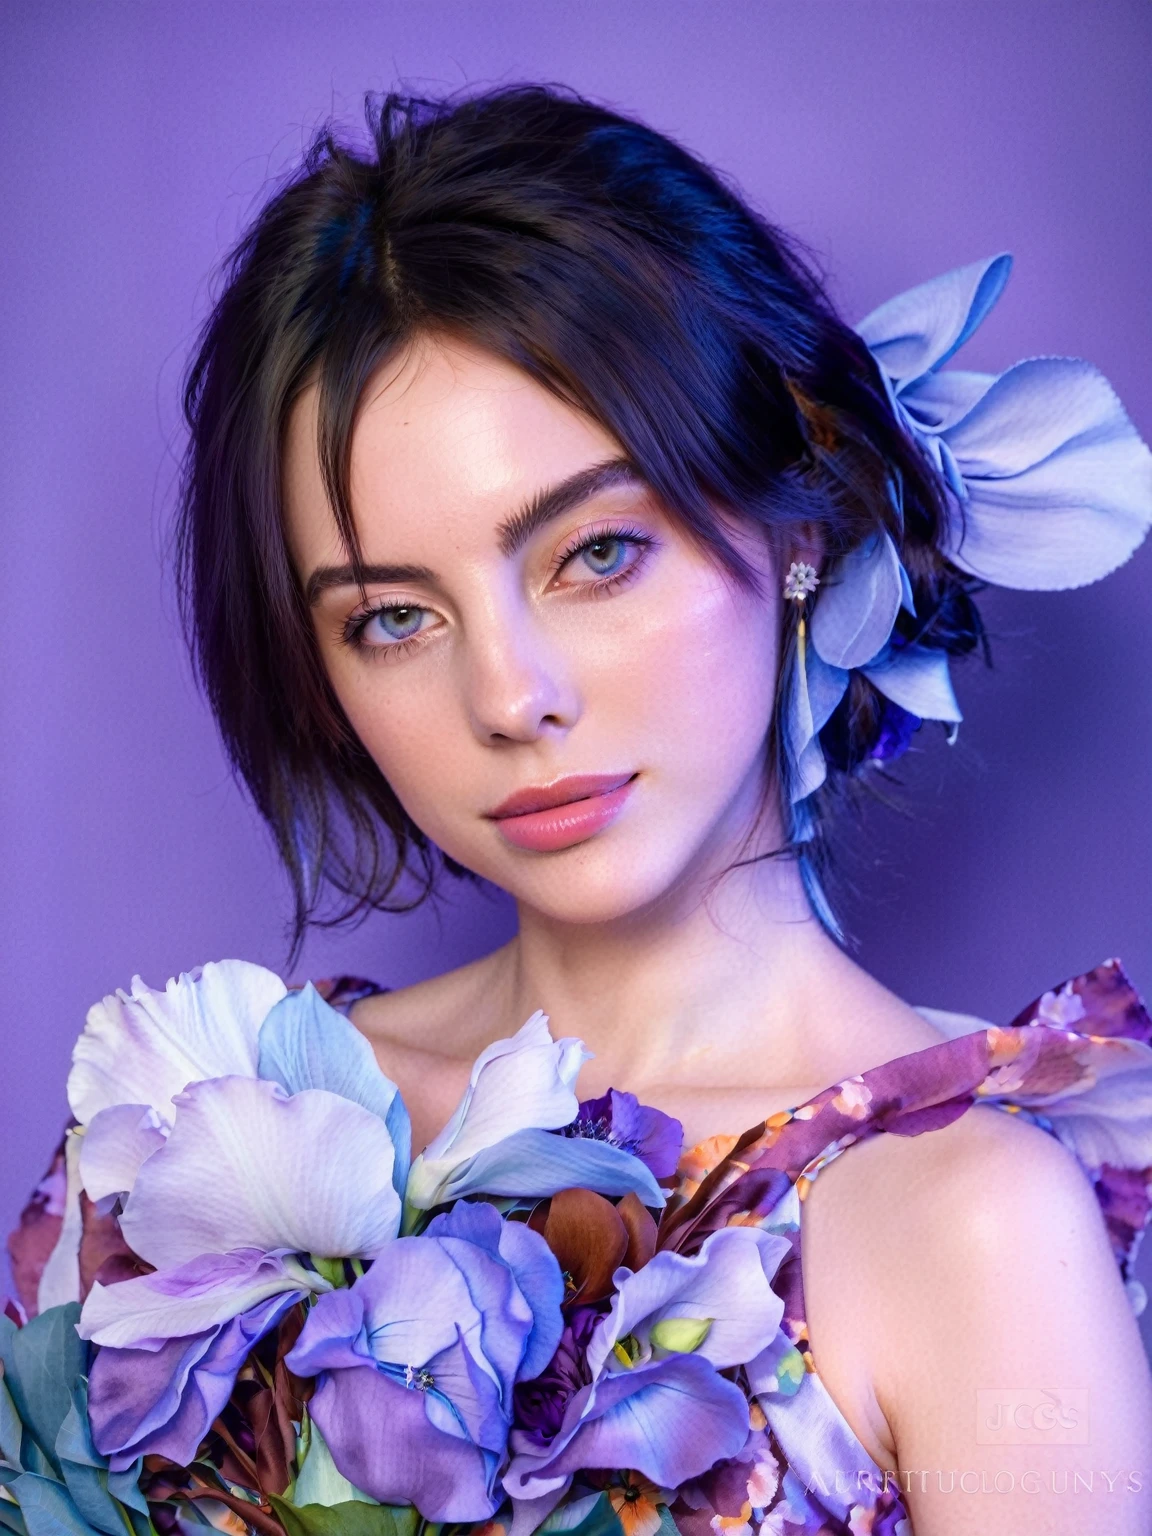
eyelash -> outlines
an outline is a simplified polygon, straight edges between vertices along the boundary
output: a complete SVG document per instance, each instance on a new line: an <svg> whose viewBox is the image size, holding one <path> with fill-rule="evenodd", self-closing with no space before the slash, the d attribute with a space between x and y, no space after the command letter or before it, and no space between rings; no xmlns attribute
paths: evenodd
<svg viewBox="0 0 1152 1536"><path fill-rule="evenodd" d="M628 585L639 573L646 562L646 557L656 542L652 536L633 526L609 525L577 536L557 556L552 573L553 580L568 563L584 551L598 544L617 541L638 550L638 556L624 570L581 585L588 596L599 597ZM353 648L363 650L370 649L382 658L396 659L421 642L421 633L396 641L389 645L366 647L362 642L363 631L372 620L381 614L406 608L419 608L419 604L388 600L350 617L343 627L342 642Z"/></svg>
<svg viewBox="0 0 1152 1536"><path fill-rule="evenodd" d="M633 526L610 524L576 536L559 554L553 568L553 579L576 556L598 544L616 542L631 546L638 551L637 557L623 571L580 585L593 596L599 596L628 584L639 573L656 542L651 535Z"/></svg>

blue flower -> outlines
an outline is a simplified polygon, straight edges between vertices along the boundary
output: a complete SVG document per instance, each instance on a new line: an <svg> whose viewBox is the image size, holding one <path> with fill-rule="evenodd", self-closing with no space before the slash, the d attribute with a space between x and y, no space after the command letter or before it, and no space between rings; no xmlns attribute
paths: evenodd
<svg viewBox="0 0 1152 1536"><path fill-rule="evenodd" d="M496 1480L506 1458L515 1382L539 1374L554 1354L562 1333L563 1277L544 1240L522 1223L503 1221L492 1206L465 1202L433 1220L424 1235L398 1239L353 1287L320 1297L286 1363L298 1376L320 1375L309 1407L339 1471L357 1487L386 1503L411 1503L430 1521L486 1520L504 1499Z"/></svg>
<svg viewBox="0 0 1152 1536"><path fill-rule="evenodd" d="M748 1403L741 1389L719 1372L755 1359L775 1335L784 1306L769 1284L789 1242L756 1228L734 1227L713 1233L694 1257L661 1251L638 1271L617 1270L617 1291L608 1314L593 1326L577 1317L563 1343L561 1369L548 1368L546 1392L521 1392L521 1416L511 1438L514 1456L503 1483L515 1502L559 1499L579 1470L630 1468L663 1487L676 1487L740 1451L748 1434Z"/></svg>

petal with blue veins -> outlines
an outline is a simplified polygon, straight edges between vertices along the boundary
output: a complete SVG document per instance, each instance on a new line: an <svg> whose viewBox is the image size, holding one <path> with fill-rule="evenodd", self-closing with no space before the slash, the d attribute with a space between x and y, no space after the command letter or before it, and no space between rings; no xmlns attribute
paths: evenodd
<svg viewBox="0 0 1152 1536"><path fill-rule="evenodd" d="M226 1322L191 1335L156 1341L158 1348L100 1348L90 1370L88 1411L96 1447L108 1457L113 1471L125 1469L143 1454L160 1454L184 1466L192 1461L206 1432L229 1399L237 1373L252 1348L302 1296L303 1292L288 1292L268 1298Z"/></svg>
<svg viewBox="0 0 1152 1536"><path fill-rule="evenodd" d="M472 1069L469 1086L448 1123L414 1162L407 1186L407 1202L424 1210L455 1196L443 1192L452 1188L453 1175L467 1162L521 1130L557 1130L574 1120L579 1106L573 1087L586 1054L581 1042L572 1038L552 1040L546 1015L537 1011L513 1037L495 1041L480 1054Z"/></svg>
<svg viewBox="0 0 1152 1536"><path fill-rule="evenodd" d="M473 1194L541 1199L568 1188L584 1188L610 1197L635 1192L645 1205L660 1209L666 1198L648 1167L633 1154L604 1142L557 1136L540 1130L520 1130L453 1169L448 1182L428 1195L429 1206ZM411 1180L408 1198L413 1201Z"/></svg>
<svg viewBox="0 0 1152 1536"><path fill-rule="evenodd" d="M660 1252L638 1271L619 1270L616 1275L617 1291L608 1315L592 1336L586 1361L593 1376L614 1365L614 1344L629 1334L647 1355L652 1327L670 1319L708 1320L709 1328L695 1351L719 1370L740 1365L758 1356L776 1334L784 1304L769 1282L789 1248L788 1240L757 1228L733 1227L711 1233L698 1253L690 1257L667 1251Z"/></svg>
<svg viewBox="0 0 1152 1536"><path fill-rule="evenodd" d="M818 734L830 718L847 689L850 675L848 670L831 666L822 659L814 647L808 647L805 666L801 667L797 658L792 669L792 696L786 725L793 768L791 795L793 804L803 800L822 785L826 776L826 765Z"/></svg>
<svg viewBox="0 0 1152 1536"><path fill-rule="evenodd" d="M1090 364L1072 359L1038 358L1019 363L996 380L967 414L943 433L969 491L962 515L953 520L947 553L959 567L995 584L1020 589L1053 590L1078 587L1102 578L1128 559L1152 525L1152 456L1105 377Z"/></svg>
<svg viewBox="0 0 1152 1536"><path fill-rule="evenodd" d="M427 1520L461 1522L486 1520L500 1501L493 1491L497 1458L480 1447L438 1428L427 1415L424 1392L408 1389L369 1366L326 1372L309 1404L309 1410L320 1427L337 1468L357 1487L384 1503L412 1503Z"/></svg>
<svg viewBox="0 0 1152 1536"><path fill-rule="evenodd" d="M833 667L851 670L873 659L888 641L904 598L907 579L894 543L888 534L881 530L836 562L820 589L811 618L811 641L823 660Z"/></svg>
<svg viewBox="0 0 1152 1536"><path fill-rule="evenodd" d="M748 1404L741 1389L723 1377L700 1355L681 1355L607 1377L577 1394L569 1405L563 1428L548 1449L526 1444L522 1435L513 1433L513 1459L504 1478L504 1487L514 1499L535 1499L563 1486L574 1473L588 1469L612 1471L626 1466L661 1486L675 1488L739 1452L748 1436Z"/></svg>

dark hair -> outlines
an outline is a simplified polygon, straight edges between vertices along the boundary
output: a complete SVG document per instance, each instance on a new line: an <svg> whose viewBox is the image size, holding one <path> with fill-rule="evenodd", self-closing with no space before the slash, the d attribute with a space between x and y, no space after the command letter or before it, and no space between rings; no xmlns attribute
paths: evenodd
<svg viewBox="0 0 1152 1536"><path fill-rule="evenodd" d="M666 506L741 579L749 578L716 513L721 507L775 532L805 521L821 530L831 557L884 527L899 543L920 618L900 614L897 637L960 654L979 642L970 583L937 550L944 509L935 473L897 423L866 345L836 314L795 245L751 210L726 180L665 135L563 88L526 85L438 101L393 94L368 104L371 151L357 150L323 130L295 174L271 197L234 252L187 378L184 408L190 430L178 533L179 577L196 663L231 759L271 829L294 886L297 942L328 881L345 900L328 922L414 904L432 888L438 860L353 732L328 683L282 529L281 454L286 415L302 388L318 379L320 464L335 517L354 565L359 555L348 489L350 443L362 390L393 349L425 331L459 335L509 361L605 427ZM913 725L858 673L821 737L831 769L824 797ZM790 671L795 614L787 614L784 680ZM777 772L786 797L788 764L774 731ZM819 835L805 853L819 860Z"/></svg>

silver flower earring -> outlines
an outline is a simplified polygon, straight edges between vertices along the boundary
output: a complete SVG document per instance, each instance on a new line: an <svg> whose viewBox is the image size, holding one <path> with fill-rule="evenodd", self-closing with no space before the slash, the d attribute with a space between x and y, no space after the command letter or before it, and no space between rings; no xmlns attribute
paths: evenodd
<svg viewBox="0 0 1152 1536"><path fill-rule="evenodd" d="M806 619L805 614L807 599L820 583L814 566L804 561L793 561L785 578L783 590L785 599L796 603L799 610L799 620L797 634L797 644L800 668L804 669L806 662Z"/></svg>

